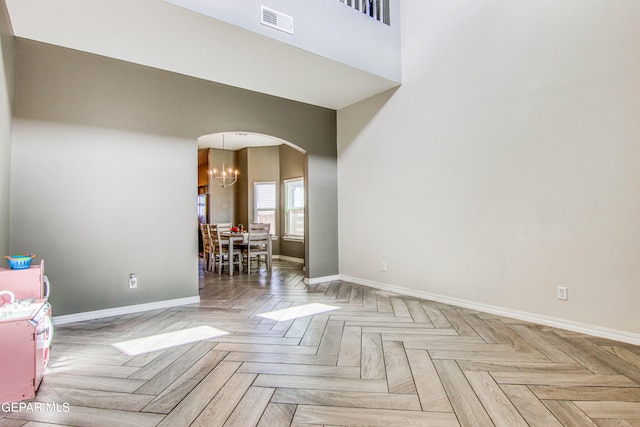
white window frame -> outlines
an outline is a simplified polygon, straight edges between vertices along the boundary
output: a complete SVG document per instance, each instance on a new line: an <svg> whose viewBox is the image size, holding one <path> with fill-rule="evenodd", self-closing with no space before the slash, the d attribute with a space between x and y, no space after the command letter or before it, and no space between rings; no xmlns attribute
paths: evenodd
<svg viewBox="0 0 640 427"><path fill-rule="evenodd" d="M253 202L254 206L254 222L261 222L258 220L260 211L273 211L273 221L270 227L270 232L272 236L277 236L277 208L278 202L277 185L276 181L255 181L254 184L254 198ZM272 185L274 189L274 204L273 209L258 209L258 202L257 198L259 193L257 187L262 185Z"/></svg>
<svg viewBox="0 0 640 427"><path fill-rule="evenodd" d="M290 224L290 220L289 216L291 211L302 211L304 217L305 207L306 203L304 203L302 208L290 208L289 199L289 185L293 183L302 182L303 193L304 191L304 177L297 178L289 179L283 181L284 183L284 187L285 199L284 203L285 219L285 224L284 239L291 240L304 241L305 237L303 230L301 235L297 234L291 234L289 228ZM306 193L302 195L306 198Z"/></svg>

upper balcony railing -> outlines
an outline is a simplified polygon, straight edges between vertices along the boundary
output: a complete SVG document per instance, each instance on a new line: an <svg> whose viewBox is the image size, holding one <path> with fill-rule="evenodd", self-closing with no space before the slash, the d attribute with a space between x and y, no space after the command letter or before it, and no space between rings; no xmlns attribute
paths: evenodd
<svg viewBox="0 0 640 427"><path fill-rule="evenodd" d="M389 0L338 0L342 3L371 17L376 20L384 23L390 26Z"/></svg>
<svg viewBox="0 0 640 427"><path fill-rule="evenodd" d="M393 83L401 83L400 53L401 49L401 28L400 0L338 0L316 1L284 0L244 0L240 1L218 0L163 0L174 5L305 51L338 64L342 64L387 80ZM203 41L215 45L220 43L219 38ZM270 14L263 13L268 9ZM218 25L218 21L211 24Z"/></svg>

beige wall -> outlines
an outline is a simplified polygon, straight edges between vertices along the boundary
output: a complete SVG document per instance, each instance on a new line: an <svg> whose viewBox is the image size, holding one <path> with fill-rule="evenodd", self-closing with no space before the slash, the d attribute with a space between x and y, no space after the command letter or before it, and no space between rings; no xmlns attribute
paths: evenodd
<svg viewBox="0 0 640 427"><path fill-rule="evenodd" d="M246 227L249 222L249 201L246 195L247 195L249 183L249 179L247 171L249 170L248 154L249 150L246 148L237 152L238 166L240 171L236 188L237 223L242 224Z"/></svg>
<svg viewBox="0 0 640 427"><path fill-rule="evenodd" d="M634 334L640 334L640 264L638 260L640 236L640 125L640 25L640 2L621 0L550 1L530 0L514 2L466 0L455 2L417 1L403 2L403 86L394 93L384 94L338 112L340 261L341 274L421 292ZM557 286L569 287L568 302L556 299ZM381 262L387 262L388 272L381 272Z"/></svg>
<svg viewBox="0 0 640 427"><path fill-rule="evenodd" d="M336 111L298 103L163 71L40 43L18 39L16 43L13 158L12 162L11 251L30 250L46 259L48 274L54 287L52 298L57 315L198 295L196 191L197 187L197 137L207 134L238 130L272 135L303 147L311 157L320 157L336 164ZM311 277L337 274L337 236L323 232L324 228L337 229L337 214L331 216L323 214L317 224L318 251L308 253L308 257L325 259L325 248L329 248L328 261L305 273ZM324 178L322 193L310 194L310 198L337 200L337 175ZM139 274L138 291L129 291L126 283L129 272Z"/></svg>
<svg viewBox="0 0 640 427"><path fill-rule="evenodd" d="M311 3L294 0L270 0L267 5L283 12L295 13L295 35L284 33L258 24L259 18L258 0L231 2L225 0L205 1L188 1L192 4L215 9L214 19L156 0L92 0L90 8L85 0L60 0L53 3L40 0L7 0L17 34L23 38L66 47L221 83L328 108L339 108L370 95L398 85L396 78L400 70L397 47L400 42L396 9L401 2L395 0L392 6L393 26L389 27L368 18L335 0ZM223 14L217 19L222 9L233 10L232 15ZM258 33L270 33L268 38ZM258 32L244 30L243 26Z"/></svg>
<svg viewBox="0 0 640 427"><path fill-rule="evenodd" d="M244 0L241 7L227 0L209 0L205 2L188 0L167 0L168 2L181 6L198 13L243 28L261 35L315 54L397 82L400 77L400 12L400 1L390 1L391 25L382 25L370 18L364 19L361 12L349 9L338 1L318 2L311 4L294 0L272 0L267 4L261 0ZM256 17L262 4L292 17L294 21L294 30L292 34L281 31L276 31L260 22ZM319 25L319 23L331 23L331 25ZM206 40L205 35L197 34Z"/></svg>
<svg viewBox="0 0 640 427"><path fill-rule="evenodd" d="M247 199L248 219L246 226L250 223L256 222L255 213L255 206L254 202L255 198L254 185L257 182L270 182L272 181L276 183L276 191L278 191L278 183L280 179L280 173L279 150L277 146L271 146L267 147L251 147L247 149L247 190L246 195ZM272 235L277 236L282 236L282 230L277 227L281 213L279 209L276 209L276 229L271 231ZM280 254L280 244L279 240L274 240L272 249L274 254Z"/></svg>
<svg viewBox="0 0 640 427"><path fill-rule="evenodd" d="M10 25L4 1L0 0L0 117L0 256L9 254L9 243L10 193L10 171L11 149L11 118L13 83L13 39ZM4 261L1 266L6 267Z"/></svg>
<svg viewBox="0 0 640 427"><path fill-rule="evenodd" d="M236 223L238 214L237 209L237 194L239 190L237 185L230 186L224 188L214 184L210 180L209 185L210 196L209 200L210 208L210 223ZM238 167L237 153L234 151L209 148L209 164L211 169L215 168L220 170L223 160L226 169L230 168L234 169Z"/></svg>

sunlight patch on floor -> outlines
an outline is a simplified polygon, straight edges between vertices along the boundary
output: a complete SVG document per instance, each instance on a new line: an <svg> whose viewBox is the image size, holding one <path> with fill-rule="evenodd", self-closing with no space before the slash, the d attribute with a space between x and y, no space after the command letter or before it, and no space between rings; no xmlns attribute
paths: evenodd
<svg viewBox="0 0 640 427"><path fill-rule="evenodd" d="M318 303L312 303L303 305L291 307L284 309L258 314L258 316L268 318L277 321L286 321L321 313L341 309L339 307Z"/></svg>
<svg viewBox="0 0 640 427"><path fill-rule="evenodd" d="M229 334L228 332L206 325L171 332L163 333L135 339L119 342L111 345L128 355L133 356L179 346Z"/></svg>

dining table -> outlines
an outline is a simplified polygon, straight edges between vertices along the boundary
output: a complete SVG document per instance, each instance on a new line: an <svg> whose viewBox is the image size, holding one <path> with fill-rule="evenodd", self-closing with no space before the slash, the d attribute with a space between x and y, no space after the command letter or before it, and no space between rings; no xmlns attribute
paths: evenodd
<svg viewBox="0 0 640 427"><path fill-rule="evenodd" d="M220 236L225 238L229 240L229 253L231 257L234 250L234 244L247 244L248 240L249 232L235 232L229 231L227 232L221 232ZM233 276L234 270L233 265L230 258L229 276ZM242 258L239 267L239 272L243 272L243 264Z"/></svg>

